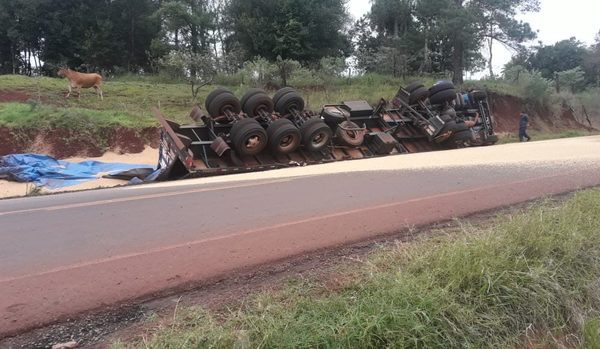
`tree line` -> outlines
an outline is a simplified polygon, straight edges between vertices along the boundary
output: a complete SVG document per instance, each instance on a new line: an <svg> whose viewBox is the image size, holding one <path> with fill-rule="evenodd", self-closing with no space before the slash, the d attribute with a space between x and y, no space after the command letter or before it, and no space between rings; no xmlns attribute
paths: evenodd
<svg viewBox="0 0 600 349"><path fill-rule="evenodd" d="M557 63L550 62L552 47L539 46L526 51L523 44L536 38L536 34L527 23L517 20L517 13L539 11L539 0L372 0L371 12L356 21L350 17L344 0L12 0L0 0L0 74L53 74L57 67L66 65L76 69L100 71L111 74L138 73L150 74L167 73L174 76L205 80L216 74L234 74L252 61L256 66L266 62L275 66L278 74L284 85L291 71L299 67L321 69L339 74L350 56L359 72L406 76L421 74L451 76L456 83L463 83L464 71L476 71L488 68L491 79L499 74L493 70L493 45L503 45L519 53L512 65L530 69L539 69L554 79L556 73L580 67L588 84L598 80L597 68L591 67L597 59L597 48L574 44L581 60L567 64L571 56ZM484 59L483 49L489 49L488 57Z"/></svg>

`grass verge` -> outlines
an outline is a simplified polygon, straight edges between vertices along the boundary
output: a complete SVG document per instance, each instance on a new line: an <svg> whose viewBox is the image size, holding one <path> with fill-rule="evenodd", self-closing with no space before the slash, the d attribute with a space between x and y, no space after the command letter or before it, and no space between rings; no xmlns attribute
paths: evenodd
<svg viewBox="0 0 600 349"><path fill-rule="evenodd" d="M140 129L148 127L157 126L153 118L147 117L116 111L94 110L90 109L50 107L37 104L36 102L31 101L28 103L6 103L0 104L0 126L12 128L35 129L39 130L50 129L66 129L70 130L125 127L125 128Z"/></svg>
<svg viewBox="0 0 600 349"><path fill-rule="evenodd" d="M132 115L151 116L151 108L159 105L166 115L177 121L189 122L188 115L194 105L198 102L202 107L206 97L216 86L205 86L201 88L196 99L192 98L191 86L185 82L167 82L159 77L124 76L106 81L103 89L106 97L102 102L96 97L93 90L83 90L81 99L74 98L66 99L67 81L63 79L40 77L33 78L15 75L0 75L0 90L24 92L31 99L45 104L69 108L88 109L126 113ZM338 79L318 88L307 86L297 86L304 96L308 108L318 112L324 104L337 103L346 100L366 100L375 106L381 98L392 99L399 87L414 81L420 81L430 87L436 80L430 77L418 77L402 79L373 74L347 79ZM249 88L256 87L237 83L224 86L240 98ZM505 93L506 87L502 84L498 90ZM471 82L469 86L475 86L476 82ZM272 96L276 91L268 91ZM489 88L494 90L495 85Z"/></svg>
<svg viewBox="0 0 600 349"><path fill-rule="evenodd" d="M172 323L160 326L142 342L113 344L115 348L482 348L531 347L593 347L600 342L598 314L600 307L600 236L598 232L600 212L600 189L580 192L563 204L545 203L517 214L500 216L496 221L477 228L465 225L463 233L432 238L425 238L418 242L379 249L358 268L349 268L341 272L335 284L324 281L307 281L289 285L283 290L253 296L238 307L217 313L196 308L180 310Z"/></svg>
<svg viewBox="0 0 600 349"><path fill-rule="evenodd" d="M532 141L537 141L557 139L570 138L592 136L600 134L599 132L592 132L573 130L566 130L566 131L550 133L551 132L529 131L528 130L528 134L532 137ZM517 133L500 133L499 136L499 144L517 143L520 141Z"/></svg>

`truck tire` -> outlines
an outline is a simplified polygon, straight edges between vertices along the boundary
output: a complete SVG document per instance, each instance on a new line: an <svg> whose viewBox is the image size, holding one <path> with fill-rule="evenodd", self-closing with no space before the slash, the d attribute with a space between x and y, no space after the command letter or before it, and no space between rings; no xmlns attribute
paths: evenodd
<svg viewBox="0 0 600 349"><path fill-rule="evenodd" d="M330 142L332 138L333 134L332 129L319 118L313 118L308 120L302 125L300 129L302 136L302 142L305 149L312 152L316 152L320 151L327 146Z"/></svg>
<svg viewBox="0 0 600 349"><path fill-rule="evenodd" d="M485 91L477 90L476 91L472 91L470 94L473 101L477 102L478 101L484 100L487 98L487 94Z"/></svg>
<svg viewBox="0 0 600 349"><path fill-rule="evenodd" d="M242 106L243 111L250 117L255 117L259 116L262 111L269 114L273 113L274 108L272 99L264 92L260 92L255 94L248 98Z"/></svg>
<svg viewBox="0 0 600 349"><path fill-rule="evenodd" d="M339 124L345 121L350 117L350 113L343 109L332 106L325 106L321 112L322 117L326 123L335 127Z"/></svg>
<svg viewBox="0 0 600 349"><path fill-rule="evenodd" d="M456 133L448 139L447 143L452 146L457 147L463 146L465 142L474 140L473 139L473 135L472 131L470 129L466 130L460 131Z"/></svg>
<svg viewBox="0 0 600 349"><path fill-rule="evenodd" d="M423 86L411 92L409 96L409 104L413 105L418 103L420 101L425 100L428 96L429 98L429 90L425 87Z"/></svg>
<svg viewBox="0 0 600 349"><path fill-rule="evenodd" d="M341 128L342 127L346 128L360 128L356 123L349 121L345 121L340 124L340 127L337 127L335 133L337 141L343 145L354 147L361 146L364 142L365 137L364 132L354 132L346 131Z"/></svg>
<svg viewBox="0 0 600 349"><path fill-rule="evenodd" d="M286 115L290 114L294 110L303 111L305 106L304 101L300 94L294 91L293 92L289 92L278 99L277 103L275 105L275 111L282 115Z"/></svg>
<svg viewBox="0 0 600 349"><path fill-rule="evenodd" d="M434 95L442 91L453 89L455 89L455 85L452 82L448 81L439 81L436 83L429 89L430 95Z"/></svg>
<svg viewBox="0 0 600 349"><path fill-rule="evenodd" d="M465 109L465 104L463 96L461 93L457 93L456 95L455 104L455 109L457 110L461 110Z"/></svg>
<svg viewBox="0 0 600 349"><path fill-rule="evenodd" d="M285 87L280 89L279 89L272 98L274 105L276 105L280 98L284 95L290 92L297 92L294 88L290 87Z"/></svg>
<svg viewBox="0 0 600 349"><path fill-rule="evenodd" d="M240 103L238 99L234 95L229 92L222 92L214 97L209 104L207 109L211 117L215 118L221 116L225 115L227 111L236 114L240 113L241 109Z"/></svg>
<svg viewBox="0 0 600 349"><path fill-rule="evenodd" d="M442 132L452 131L452 132L456 133L464 131L471 130L463 123L465 122L460 122L460 123L453 120L448 122L447 122L445 126L443 127Z"/></svg>
<svg viewBox="0 0 600 349"><path fill-rule="evenodd" d="M247 118L249 119L244 119L236 123L231 129L230 138L233 147L238 154L242 156L253 156L258 154L264 150L268 144L268 137L265 130L256 120Z"/></svg>
<svg viewBox="0 0 600 349"><path fill-rule="evenodd" d="M260 94L266 94L266 92L262 89L257 88L253 88L249 90L241 97L240 103L243 111L246 103L249 99L255 95Z"/></svg>
<svg viewBox="0 0 600 349"><path fill-rule="evenodd" d="M210 92L207 96L205 100L205 110L207 110L208 111L210 103L211 103L214 98L223 93L225 93L234 94L229 90L228 89L221 87L219 87L214 90Z"/></svg>
<svg viewBox="0 0 600 349"><path fill-rule="evenodd" d="M269 141L269 147L274 153L283 154L288 154L295 151L300 146L301 140L301 134L299 129L288 119L278 119L271 124L267 129L267 133Z"/></svg>
<svg viewBox="0 0 600 349"><path fill-rule="evenodd" d="M453 101L456 97L456 93L457 93L455 89L447 89L430 95L429 100L432 105L438 105Z"/></svg>
<svg viewBox="0 0 600 349"><path fill-rule="evenodd" d="M440 119L446 123L454 120L452 118L450 115L444 113L439 115Z"/></svg>
<svg viewBox="0 0 600 349"><path fill-rule="evenodd" d="M404 90L410 94L416 90L420 88L425 87L425 85L419 82L413 82L404 88Z"/></svg>

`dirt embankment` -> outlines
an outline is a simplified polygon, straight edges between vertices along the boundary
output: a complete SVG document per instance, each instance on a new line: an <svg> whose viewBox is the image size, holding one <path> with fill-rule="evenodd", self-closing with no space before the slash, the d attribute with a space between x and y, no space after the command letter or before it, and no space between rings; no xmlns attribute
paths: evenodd
<svg viewBox="0 0 600 349"><path fill-rule="evenodd" d="M530 117L531 129L544 132L560 132L570 130L593 131L592 128L581 123L577 119L573 110L567 106L557 106L552 110L546 107L529 105L519 98L512 96L501 95L492 93L489 95L491 107L495 122L496 132L501 133L514 133L518 132L520 114L525 111Z"/></svg>
<svg viewBox="0 0 600 349"><path fill-rule="evenodd" d="M98 157L109 151L125 154L142 152L147 145L154 148L158 147L158 137L159 132L157 128L147 128L140 130L124 128L94 130L93 134L85 132L84 133L69 129L33 130L12 129L5 127L0 127L0 156L18 153L38 153L50 155L59 159L78 156L87 157Z"/></svg>
<svg viewBox="0 0 600 349"><path fill-rule="evenodd" d="M139 130L122 127L118 128L107 128L83 130L59 129L8 128L0 126L0 156L18 153L35 153L46 154L61 159L73 157L99 157L108 151L123 154L135 154L143 152L146 147L158 148L159 132L158 127L150 127ZM12 91L0 90L0 102L15 102L26 103L33 97L22 91Z"/></svg>
<svg viewBox="0 0 600 349"><path fill-rule="evenodd" d="M59 158L65 158L77 156L86 157L96 157L101 156L108 151L119 153L133 154L142 152L146 146L158 147L159 129L153 127L140 130L135 130L126 128L104 129L89 131L80 131L65 129L38 130L32 129L12 129L0 126L0 156L9 154L30 152L47 154ZM568 130L593 130L577 120L572 109L565 106L559 106L552 109L527 105L523 100L513 96L508 96L490 93L490 101L498 133L517 133L519 118L522 111L526 112L530 115L531 128L543 132L560 132ZM25 102L30 98L27 94L17 91L13 92L1 91L0 96L0 102Z"/></svg>

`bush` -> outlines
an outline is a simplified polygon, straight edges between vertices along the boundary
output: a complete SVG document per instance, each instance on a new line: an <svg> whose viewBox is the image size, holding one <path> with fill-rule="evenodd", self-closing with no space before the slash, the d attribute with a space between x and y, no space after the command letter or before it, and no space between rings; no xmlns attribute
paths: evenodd
<svg viewBox="0 0 600 349"><path fill-rule="evenodd" d="M275 64L262 57L256 57L254 60L246 62L243 67L239 72L242 78L242 83L246 85L263 87L269 85L275 85L279 84L278 73L278 69Z"/></svg>
<svg viewBox="0 0 600 349"><path fill-rule="evenodd" d="M536 71L522 73L519 82L522 96L528 101L541 106L547 105L552 92L552 82L544 78L540 72Z"/></svg>
<svg viewBox="0 0 600 349"><path fill-rule="evenodd" d="M297 88L312 89L317 89L324 88L327 81L330 85L331 84L335 83L336 77L331 77L328 79L323 75L305 68L301 68L296 70L295 70L288 81L289 85Z"/></svg>
<svg viewBox="0 0 600 349"><path fill-rule="evenodd" d="M581 67L576 67L576 68L556 73L556 79L555 83L559 86L561 90L567 88L574 93L581 90L585 84L585 74Z"/></svg>

